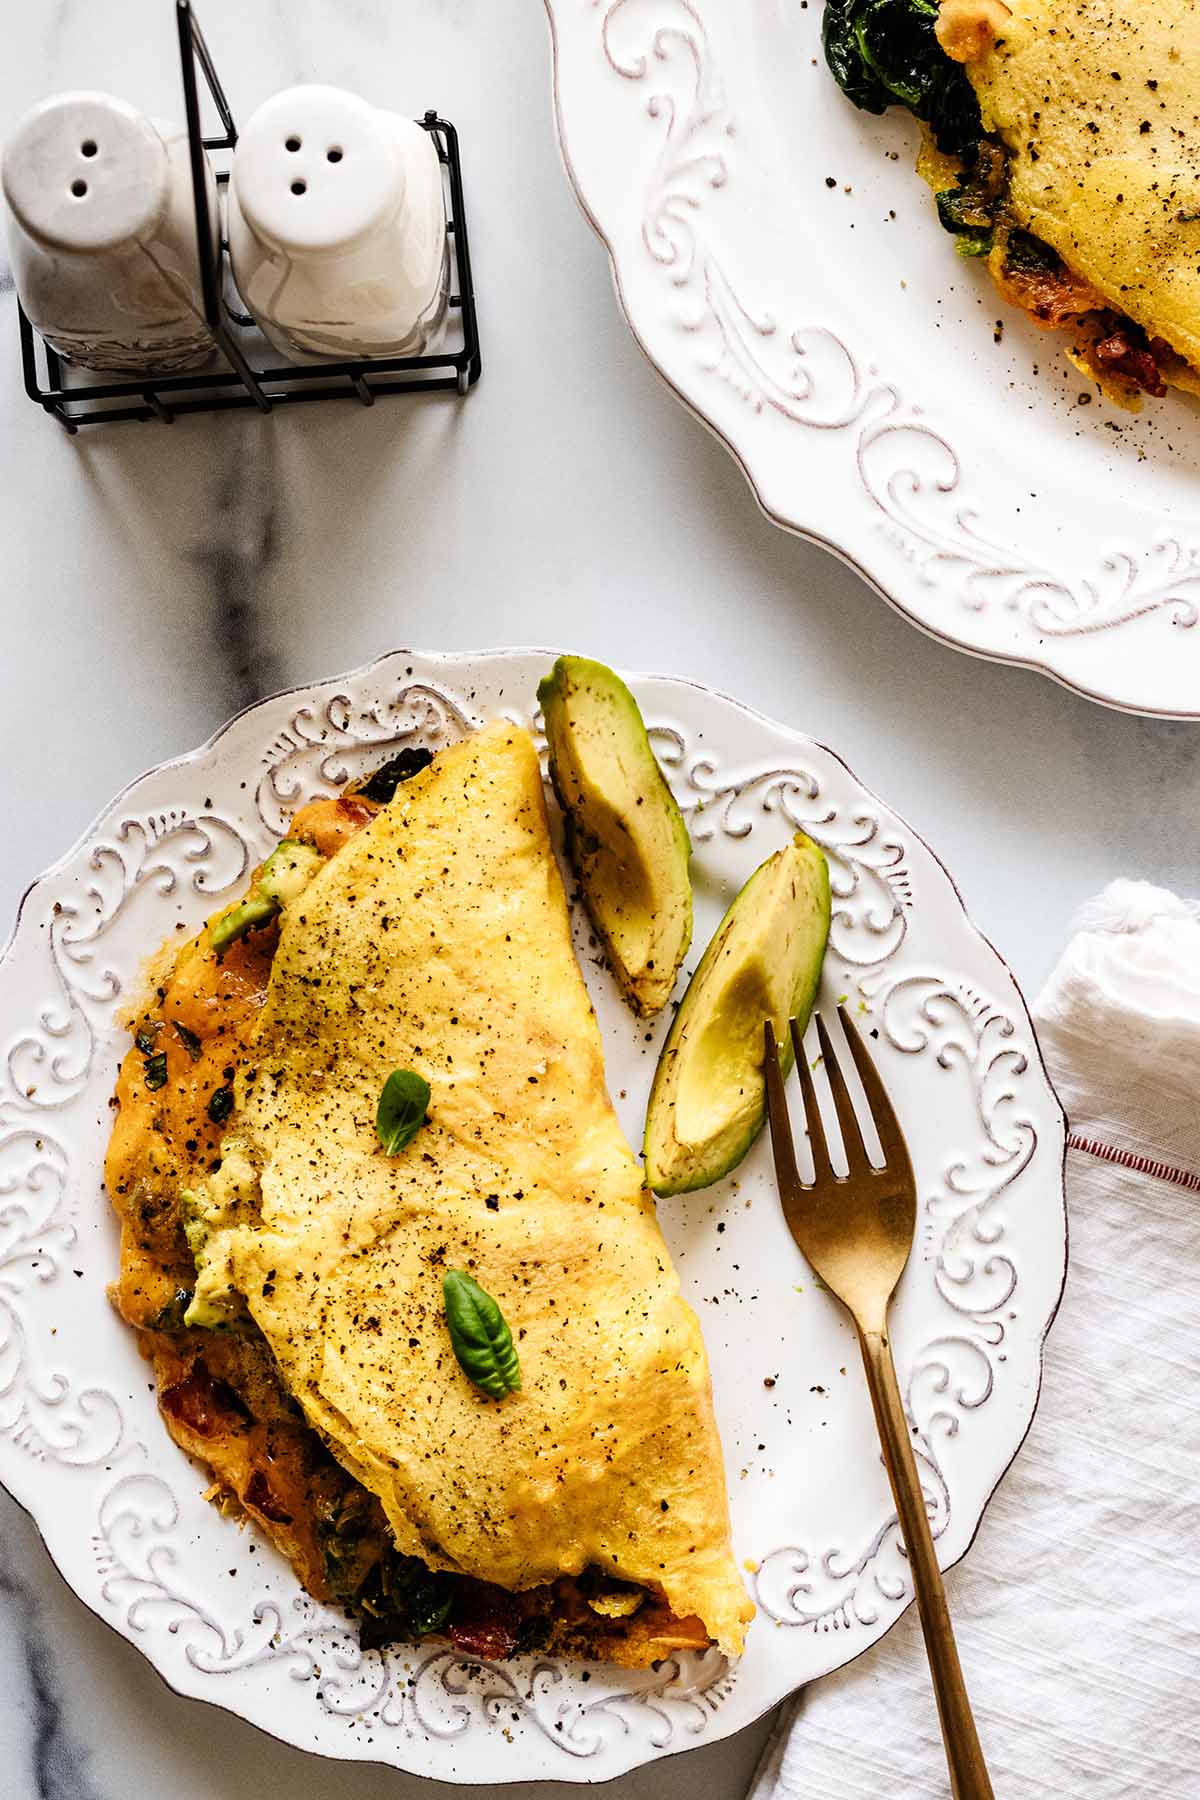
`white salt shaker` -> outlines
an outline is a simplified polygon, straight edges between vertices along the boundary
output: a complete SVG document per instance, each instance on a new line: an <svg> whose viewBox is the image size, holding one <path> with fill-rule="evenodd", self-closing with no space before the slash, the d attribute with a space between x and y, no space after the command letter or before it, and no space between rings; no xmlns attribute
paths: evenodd
<svg viewBox="0 0 1200 1800"><path fill-rule="evenodd" d="M3 188L10 212L9 239L17 290L28 318L58 353L78 365L97 371L177 373L198 367L212 355L213 343L204 320L187 131L146 117L122 100L102 93L80 92L49 98L26 116L5 149L2 170ZM217 212L215 181L208 169L209 202L215 240Z"/></svg>
<svg viewBox="0 0 1200 1800"><path fill-rule="evenodd" d="M447 227L441 169L432 135L416 123L335 87L301 86L275 96L256 111L238 141L230 184L228 218L231 261L238 290L264 334L286 357L299 361L420 355L432 344L446 316L449 274Z"/></svg>

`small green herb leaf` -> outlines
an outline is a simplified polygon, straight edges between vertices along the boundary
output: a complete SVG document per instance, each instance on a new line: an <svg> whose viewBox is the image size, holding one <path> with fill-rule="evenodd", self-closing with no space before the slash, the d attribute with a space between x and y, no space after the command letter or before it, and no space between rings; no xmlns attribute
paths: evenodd
<svg viewBox="0 0 1200 1800"><path fill-rule="evenodd" d="M452 1345L460 1365L471 1381L494 1399L499 1399L521 1387L520 1367L511 1332L495 1300L463 1270L449 1270L443 1278L443 1298Z"/></svg>
<svg viewBox="0 0 1200 1800"><path fill-rule="evenodd" d="M234 1090L226 1084L215 1089L210 1096L207 1107L208 1116L215 1124L222 1124L230 1115L234 1106Z"/></svg>
<svg viewBox="0 0 1200 1800"><path fill-rule="evenodd" d="M377 1109L376 1126L380 1142L387 1156L395 1156L413 1140L424 1123L431 1092L429 1085L420 1075L410 1069L394 1070L384 1084Z"/></svg>
<svg viewBox="0 0 1200 1800"><path fill-rule="evenodd" d="M174 1030L187 1052L192 1061L198 1060L202 1050L201 1040L194 1032L176 1021L174 1025Z"/></svg>
<svg viewBox="0 0 1200 1800"><path fill-rule="evenodd" d="M145 1087L153 1091L160 1089L166 1085L168 1078L167 1056L164 1050L146 1057L144 1068Z"/></svg>

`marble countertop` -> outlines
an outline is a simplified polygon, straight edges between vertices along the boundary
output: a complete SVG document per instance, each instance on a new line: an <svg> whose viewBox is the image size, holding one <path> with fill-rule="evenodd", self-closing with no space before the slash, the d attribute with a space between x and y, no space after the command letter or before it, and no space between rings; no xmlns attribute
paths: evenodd
<svg viewBox="0 0 1200 1800"><path fill-rule="evenodd" d="M618 316L605 257L568 191L553 136L547 29L536 1L500 8L484 0L200 0L201 17L238 113L295 80L331 80L412 113L437 105L461 130L483 338L485 378L469 400L307 408L265 419L240 416L111 428L71 440L26 401L21 387L10 276L0 262L0 428L5 637L0 673L8 778L0 795L0 918L11 919L26 883L75 839L111 794L144 768L200 742L233 711L274 688L353 666L390 647L568 646L629 667L668 671L712 683L831 744L933 844L955 874L969 909L1032 994L1058 955L1073 907L1118 873L1195 885L1200 729L1107 713L1031 674L977 663L919 635L825 552L778 532L758 513L738 468L655 379ZM318 1762L166 1691L146 1664L62 1587L27 1520L0 1496L0 1788L18 1800L114 1800L128 1791L180 1800L221 1800L284 1788L298 1800L417 1794L413 1778ZM0 137L42 94L69 87L110 88L152 112L179 111L169 0L35 0L9 20L0 78ZM645 1770L613 1785L621 1800L743 1793L769 1721L728 1743Z"/></svg>

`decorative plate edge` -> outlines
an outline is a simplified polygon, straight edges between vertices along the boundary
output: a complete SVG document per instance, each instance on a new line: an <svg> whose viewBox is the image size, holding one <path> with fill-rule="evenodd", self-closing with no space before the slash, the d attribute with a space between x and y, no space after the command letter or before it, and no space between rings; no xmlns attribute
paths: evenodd
<svg viewBox="0 0 1200 1800"><path fill-rule="evenodd" d="M721 702L800 745L810 745L830 758L883 812L890 815L928 855L935 871L944 878L965 923L1007 976L1037 1055L1037 1067L1056 1114L1054 1122L1063 1140L1058 1187L1062 1213L1063 1275L1036 1347L1036 1376L1021 1437L980 1505L978 1515L960 1551L942 1566L952 1568L972 1548L990 1503L1028 1437L1040 1400L1044 1379L1045 1345L1062 1301L1069 1267L1069 1224L1065 1188L1067 1118L1046 1063L1027 1000L1010 964L971 917L954 876L920 833L856 773L837 751L713 686L684 677L628 672L626 678L633 684L644 681L682 688ZM44 884L65 871L98 830L145 780L202 762L239 723L263 707L337 683L361 681L393 663L426 663L450 669L530 657L552 662L561 652L531 646L478 651L442 652L400 648L379 655L349 671L292 685L247 704L193 749L145 769L108 801L65 853L27 885L19 901L12 929L0 955L0 969L14 952L29 900ZM31 1507L0 1484L33 1525L52 1567L71 1592L122 1642L138 1648L115 1620L78 1592L52 1550ZM289 1748L296 1748L295 1739L279 1735L267 1725L211 1694L200 1695L176 1684L149 1656L140 1657L174 1696L215 1705ZM552 1773L488 1776L497 1786L532 1780L567 1780L599 1785L619 1778L653 1758L644 1758L597 1779L574 1762ZM911 1595L883 1630L848 1657L833 1656L814 1677L851 1664L886 1637L911 1604ZM772 1699L733 1728L742 1731L782 1703ZM349 1760L335 1749L311 1744L308 1751L332 1762ZM370 1767L404 1768L395 1759L354 1757ZM697 1745L677 1742L654 1747L671 1756ZM475 1781L468 1772L431 1779ZM714 1744L733 1733L720 1731L708 1742ZM719 1671L705 1689L721 1679Z"/></svg>
<svg viewBox="0 0 1200 1800"><path fill-rule="evenodd" d="M715 422L660 363L639 328L629 301L616 247L590 204L572 160L561 102L560 71L562 60L556 7L562 0L543 0L551 42L552 92L557 142L564 170L580 210L606 252L616 298L626 325L645 361L686 411L720 443L742 474L761 513L779 529L823 549L848 568L915 629L948 648L981 661L1029 671L1086 700L1129 716L1185 722L1200 721L1200 708L1184 710L1131 702L1075 679L1031 655L968 644L917 613L856 558L854 552L823 534L815 525L801 525L777 512L767 501L746 456L727 431ZM613 12L626 1L618 0L606 10ZM681 0L691 13L690 0Z"/></svg>

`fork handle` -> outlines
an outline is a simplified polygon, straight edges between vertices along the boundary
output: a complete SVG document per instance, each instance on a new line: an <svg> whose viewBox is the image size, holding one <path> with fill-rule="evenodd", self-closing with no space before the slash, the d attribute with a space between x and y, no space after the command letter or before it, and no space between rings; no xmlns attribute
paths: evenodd
<svg viewBox="0 0 1200 1800"><path fill-rule="evenodd" d="M860 1343L884 1457L912 1573L917 1603L938 1709L954 1800L993 1800L993 1788L987 1772L965 1684L912 1446L910 1430L899 1390L887 1332L860 1329Z"/></svg>

